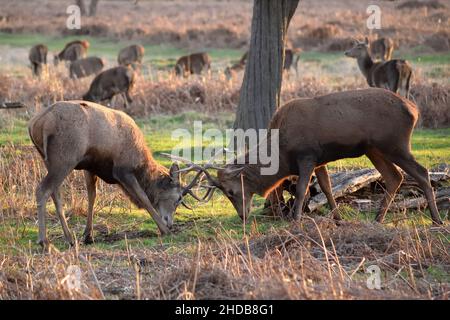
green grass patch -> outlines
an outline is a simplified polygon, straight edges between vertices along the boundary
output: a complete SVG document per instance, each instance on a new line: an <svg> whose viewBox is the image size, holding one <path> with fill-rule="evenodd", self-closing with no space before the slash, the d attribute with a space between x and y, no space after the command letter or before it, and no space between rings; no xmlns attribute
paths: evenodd
<svg viewBox="0 0 450 320"><path fill-rule="evenodd" d="M145 137L147 143L154 153L157 160L162 162L166 165L170 162L158 155L163 152L170 153L172 149L179 143L179 140L172 139L172 132L177 129L186 129L193 134L194 121L202 121L204 130L215 128L222 130L232 127L234 116L232 113L222 113L214 115L215 116L196 112L186 112L176 115L161 115L146 119L137 119L136 121L139 127L143 130ZM441 163L450 163L450 128L443 129L416 129L413 135L412 144L413 154L422 165L429 168ZM14 119L13 121L4 126L0 127L0 146L11 143L19 145L30 145L31 142L28 136L27 121L23 119ZM372 167L372 163L365 157L345 159L328 164L331 169L346 169L368 167ZM203 146L192 146L195 148L203 148L207 146L205 143Z"/></svg>

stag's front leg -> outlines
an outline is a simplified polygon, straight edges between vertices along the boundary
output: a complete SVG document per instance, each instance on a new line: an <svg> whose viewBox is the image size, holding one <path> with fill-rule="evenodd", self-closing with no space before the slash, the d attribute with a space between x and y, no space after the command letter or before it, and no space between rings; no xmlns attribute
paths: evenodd
<svg viewBox="0 0 450 320"><path fill-rule="evenodd" d="M314 170L315 165L314 161L303 159L297 162L299 170L299 176L296 188L296 202L294 210L293 215L294 220L298 220L301 216L304 202L308 189L312 174Z"/></svg>
<svg viewBox="0 0 450 320"><path fill-rule="evenodd" d="M87 171L84 171L88 195L88 206L87 221L83 237L84 237L84 244L93 244L93 223L94 207L96 196L96 192L97 176Z"/></svg>
<svg viewBox="0 0 450 320"><path fill-rule="evenodd" d="M340 214L337 210L337 205L332 193L332 188L330 178L326 167L325 165L315 169L315 173L317 177L318 182L321 189L324 193L331 208L333 215L332 215L335 220L341 220Z"/></svg>

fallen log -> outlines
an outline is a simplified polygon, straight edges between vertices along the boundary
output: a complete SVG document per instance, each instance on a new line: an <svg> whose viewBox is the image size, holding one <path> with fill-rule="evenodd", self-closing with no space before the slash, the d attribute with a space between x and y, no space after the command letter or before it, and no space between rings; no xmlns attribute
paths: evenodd
<svg viewBox="0 0 450 320"><path fill-rule="evenodd" d="M393 204L393 208L398 209L421 209L427 207L427 199L423 196L407 199ZM445 187L435 191L436 203L440 210L450 210L450 187Z"/></svg>
<svg viewBox="0 0 450 320"><path fill-rule="evenodd" d="M334 198L338 198L350 195L358 191L368 187L374 182L382 184L382 178L378 171L374 169L360 169L362 170L346 171L331 174L330 176ZM449 208L449 187L441 188L443 182L450 180L450 166L447 164L440 164L430 170L429 175L431 182L435 188L439 188L436 192L436 201L440 210L445 210ZM327 200L320 188L316 180L310 185L311 197L306 207L311 212L326 204ZM422 195L419 189L420 196L405 200L398 203L393 207L401 208L405 208L409 209L423 207L426 205L426 200ZM404 173L405 178L400 189L408 191L418 189L418 184L412 177ZM371 206L373 201L370 199L359 199L360 201L356 203L360 209ZM384 192L382 188L375 188L376 190Z"/></svg>
<svg viewBox="0 0 450 320"><path fill-rule="evenodd" d="M25 106L22 102L4 102L0 104L0 109L13 109L22 108L26 108L26 104Z"/></svg>
<svg viewBox="0 0 450 320"><path fill-rule="evenodd" d="M348 194L354 193L356 191L367 186L373 182L379 180L381 176L379 172L375 169L360 169L360 170L341 172L335 174L331 174L330 176L332 187L332 192L335 198L338 198ZM326 195L322 192L319 192L318 194L310 198L310 202L306 205L310 212L314 211L327 203ZM319 189L318 182L316 187L314 184L313 188Z"/></svg>

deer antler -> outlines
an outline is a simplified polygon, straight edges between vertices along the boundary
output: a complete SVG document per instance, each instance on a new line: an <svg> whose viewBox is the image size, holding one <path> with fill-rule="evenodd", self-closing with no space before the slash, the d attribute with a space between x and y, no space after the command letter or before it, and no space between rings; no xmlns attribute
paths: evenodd
<svg viewBox="0 0 450 320"><path fill-rule="evenodd" d="M178 172L185 172L196 171L197 173L192 181L188 185L184 187L182 193L182 197L188 194L192 196L195 199L200 202L208 202L212 197L216 188L221 188L220 183L214 178L210 174L207 170L212 169L219 170L223 168L215 165L214 164L214 160L225 151L226 152L230 152L227 148L222 148L212 156L210 160L204 165L200 165L193 162L185 158L166 153L161 153L162 156L169 158L174 161L182 162L188 164L188 167L178 170ZM200 185L200 187L207 188L207 191L203 197L198 197L191 189L198 184L198 180L202 181L205 176L209 183L209 185ZM183 202L180 203L187 207Z"/></svg>

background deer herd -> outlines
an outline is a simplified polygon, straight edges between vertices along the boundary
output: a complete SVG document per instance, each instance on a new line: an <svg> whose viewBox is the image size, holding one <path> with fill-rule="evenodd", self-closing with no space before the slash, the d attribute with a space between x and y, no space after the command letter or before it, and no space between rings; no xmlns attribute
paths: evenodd
<svg viewBox="0 0 450 320"><path fill-rule="evenodd" d="M163 144L177 114L149 117L135 116L144 91L148 90L145 74L148 67L145 62L152 54L144 42L136 40L113 44L113 51L118 58L112 64L99 54L96 38L80 36L74 37L52 55L47 42L34 43L28 51L30 85L41 86L63 69L69 79L58 82L62 90L72 90L68 100L65 95L42 104L41 110L32 109L12 120L21 122L21 141L29 138L33 147L22 150L9 141L0 140L0 169L6 192L13 194L13 186L26 185L32 174L33 180L27 188L27 213L20 213L20 219L33 221L33 232L19 231L20 226L29 224L16 220L0 231L0 247L7 233L18 241L38 242L47 251L62 258L60 274L70 262L84 267L86 287L77 293L56 280L47 286L46 295L56 286L56 298L81 298L81 294L96 298L112 295L111 272L94 265L101 284L87 276L91 259L103 262L115 255L125 264L116 275L126 272L140 273L152 262L164 275L155 286L153 276L148 275L148 287L143 296L153 298L188 298L190 293L202 297L232 296L233 287L246 265L254 263L253 273L260 273L267 283L283 268L282 275L289 275L289 265L277 261L292 257L294 273L306 272L314 285L302 287L297 279L281 298L306 298L309 290L329 276L331 283L326 297L350 298L354 293L337 294L334 285L354 281L365 266L363 258L406 250L409 258L379 258L393 274L402 268L427 261L433 271L444 275L435 283L422 273L424 287L410 289L420 268L412 267L405 286L399 285L378 295L386 294L423 297L433 291L443 295L448 285L448 204L442 205L442 194L433 190L438 186L448 190L448 164L438 172L444 175L444 182L438 184L428 176L432 153L423 156L415 153L414 129L422 119L423 97L411 88L417 74L422 75L414 63L400 57L405 52L394 36L372 37L355 33L351 41L338 52L340 56L354 59L358 88L335 88L289 101L275 113L268 128L280 130L280 168L276 175L266 176L260 174L261 164L201 164L168 155L170 146ZM180 54L171 66L160 73L169 86L190 85L180 93L160 94L155 84L155 100L176 96L176 105L192 98L193 104L204 104L212 92L205 90L212 73L218 73L221 83L239 83L251 56L244 46L235 62L218 63L212 51L190 49L188 54ZM373 182L364 190L378 195L369 215L357 210L356 219L348 217L347 199L337 199L332 173L341 171L332 164L363 155L369 159L360 168L372 164L382 176L382 190ZM294 85L311 65L309 51L289 43L284 51L283 86ZM14 265L23 263L10 258L6 264L12 270L0 268L0 297L36 298L40 295L25 282L19 289L13 289L10 280ZM401 197L423 196L418 210L408 211L405 225L385 218L390 209L399 211L395 200L399 192ZM275 190L281 186L290 191L291 203L281 213L261 208L264 198L274 201ZM327 200L329 208L307 214L307 203L314 194L314 182ZM220 110L208 111L180 116L187 124L175 122L175 126L188 126L193 121L222 117ZM130 215L123 230L107 230L117 217L105 214L105 207ZM16 218L13 202L26 203L6 198L2 200L2 219ZM198 252L198 264L207 278L191 278L192 248ZM132 293L120 297L142 298L141 283L130 282L129 274L124 277ZM237 297L273 297L266 288ZM448 130L438 131L437 143L448 145ZM415 192L406 194L401 186L411 179ZM217 101L222 102L230 87L219 87ZM130 206L129 202L150 214L152 223ZM164 248L188 248L188 253L170 253ZM87 255L93 254L94 259L66 249L66 243ZM227 212L226 220L213 221L222 209ZM117 185L126 198L120 198L109 185ZM48 256L44 255L32 263L47 265ZM77 235L85 221L81 248ZM232 123L232 116L227 118L219 126L226 127ZM9 95L5 101L20 101L20 96ZM320 297L315 289L309 293L311 299ZM14 257L16 245L6 244ZM368 253L361 248L365 242L373 252ZM351 195L357 200L368 195L360 193ZM253 289L261 285L260 280L253 279ZM427 221L418 227L415 218ZM109 242L123 241L109 249ZM299 84L309 89L308 79ZM83 92L72 88L85 88L88 81L88 89ZM224 258L228 253L233 257L228 263ZM438 161L449 162L445 154ZM81 177L72 173L79 170L84 173ZM53 200L55 216L48 201ZM116 97L123 101L123 106L118 106ZM323 271L313 271L317 263ZM260 208L252 210L252 201ZM341 240L359 248L348 247ZM191 287L198 280L200 288ZM264 264L273 269L263 271ZM50 270L43 279L50 279Z"/></svg>

